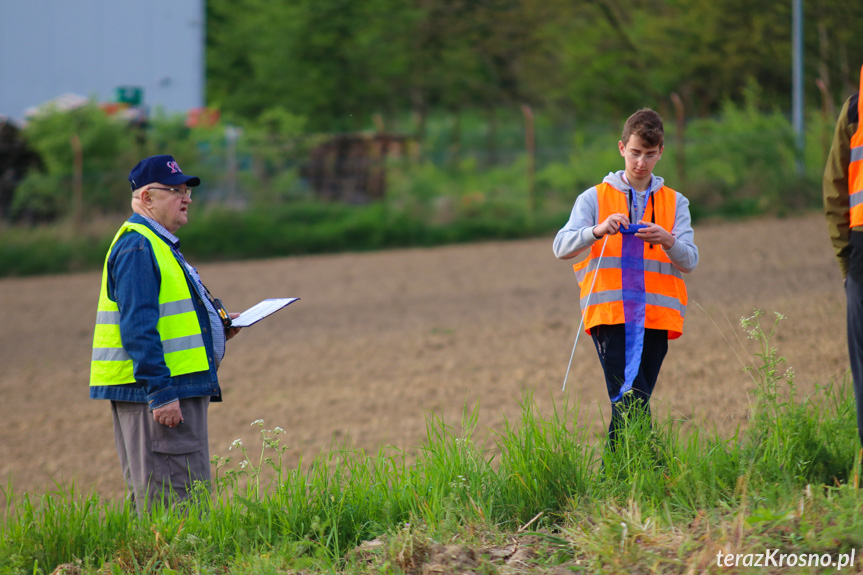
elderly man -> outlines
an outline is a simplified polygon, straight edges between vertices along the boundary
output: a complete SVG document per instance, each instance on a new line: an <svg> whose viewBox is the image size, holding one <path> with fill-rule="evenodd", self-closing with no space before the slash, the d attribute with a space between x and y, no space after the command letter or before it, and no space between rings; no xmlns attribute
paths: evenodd
<svg viewBox="0 0 863 575"><path fill-rule="evenodd" d="M116 446L125 480L139 514L157 503L169 503L190 498L192 481L210 481L207 416L209 401L222 401L217 371L225 352L225 342L240 330L230 327L230 319L239 314L228 314L219 300L211 296L195 269L184 260L176 233L188 220L188 209L192 201L192 188L200 184L199 177L185 175L171 155L158 155L141 160L130 172L133 215L121 227L110 246L103 269L91 365L90 398L111 401Z"/></svg>

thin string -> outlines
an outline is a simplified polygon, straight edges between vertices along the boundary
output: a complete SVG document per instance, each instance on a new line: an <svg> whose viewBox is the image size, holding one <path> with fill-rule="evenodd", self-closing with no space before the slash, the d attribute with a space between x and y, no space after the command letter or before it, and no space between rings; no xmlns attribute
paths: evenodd
<svg viewBox="0 0 863 575"><path fill-rule="evenodd" d="M562 390L565 391L567 381L575 351L582 328L587 309L589 305L590 298L592 295L595 284L595 282L601 268L601 263L608 237L607 233L604 238L600 254L586 302L581 315L581 321L579 325L566 372Z"/></svg>

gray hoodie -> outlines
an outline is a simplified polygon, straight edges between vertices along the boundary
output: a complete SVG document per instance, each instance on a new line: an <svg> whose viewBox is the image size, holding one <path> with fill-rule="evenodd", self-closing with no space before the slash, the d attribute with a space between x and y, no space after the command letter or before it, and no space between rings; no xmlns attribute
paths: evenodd
<svg viewBox="0 0 863 575"><path fill-rule="evenodd" d="M597 190L595 186L583 192L576 200L568 222L556 235L553 246L556 257L563 259L573 258L589 248L598 240L593 234L593 228L600 223L598 219L598 203ZM694 232L691 226L691 218L689 210L689 202L680 192L675 192L677 200L675 221L671 233L675 237L675 242L670 249L664 251L673 265L685 273L693 272L698 262L698 249L694 242ZM658 176L652 175L648 191L642 192L633 191L636 198L637 206L629 208L631 212L643 213L649 195L663 187L664 179ZM625 179L624 170L607 174L603 181L624 194L628 194L631 188ZM635 213L629 213L631 223L637 223L638 219Z"/></svg>

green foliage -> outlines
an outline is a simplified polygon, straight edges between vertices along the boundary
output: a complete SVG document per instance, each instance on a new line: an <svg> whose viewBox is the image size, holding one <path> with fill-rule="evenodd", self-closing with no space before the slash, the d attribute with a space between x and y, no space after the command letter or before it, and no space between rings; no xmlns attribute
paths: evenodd
<svg viewBox="0 0 863 575"><path fill-rule="evenodd" d="M549 192L557 192L566 191L570 194L576 194L601 182L603 177L610 172L623 169L622 159L616 144L621 135L610 128L588 139L583 132L577 132L573 139L573 143L569 157L566 162L551 162L542 167L537 173L536 177L538 187ZM660 165L656 171L659 176L664 165Z"/></svg>
<svg viewBox="0 0 863 575"><path fill-rule="evenodd" d="M274 3L255 0L207 2L207 92L210 104L248 119L279 105L307 117L314 130L335 131L371 127L374 115L393 116L411 110L418 118L412 131L422 132L423 116L434 110L486 110L525 104L582 118L620 118L645 105L667 112L670 94L677 92L690 117L705 118L720 111L725 101L744 102L747 82L757 78L764 89L764 101L770 106L789 107L791 79L791 5L783 0L749 3L736 0L665 0L628 4L550 0L488 0L481 2L442 0L376 0L359 3L337 0ZM855 25L863 16L859 3L825 0L804 5L803 55L806 63L803 81L807 103L821 99L815 79L825 82L827 99L835 106L854 88L860 62L846 55L862 53L863 45Z"/></svg>
<svg viewBox="0 0 863 575"><path fill-rule="evenodd" d="M821 203L816 181L820 174L810 173L801 181L797 171L794 133L788 120L778 112L764 113L758 111L756 90L753 86L744 105L740 108L727 101L720 116L717 121L697 120L688 125L686 135L686 172L688 196L698 213L737 216L769 212L787 213L796 209L813 208Z"/></svg>
<svg viewBox="0 0 863 575"><path fill-rule="evenodd" d="M208 92L211 103L247 118L254 118L268 108L280 106L310 118L312 129L355 129L370 120L369 111L381 106L403 104L404 100L397 95L393 88L403 87L416 12L411 3L404 0L376 0L359 3L346 0L334 0L324 3L307 0L283 3L248 0L233 2L222 0L207 3L211 32L208 36Z"/></svg>
<svg viewBox="0 0 863 575"><path fill-rule="evenodd" d="M71 176L64 176L56 174L47 174L32 169L21 183L16 187L13 201L10 207L11 217L17 220L36 222L57 220L63 215L71 212L73 208L69 192L71 180Z"/></svg>
<svg viewBox="0 0 863 575"><path fill-rule="evenodd" d="M83 496L76 493L74 485L58 486L57 491L39 496L24 494L16 501L14 512L15 521L11 521L11 509L7 509L7 521L4 525L0 542L0 573L36 572L35 567L53 566L70 561L74 558L85 559L91 564L98 563L123 544L134 531L133 512L128 503L103 502L94 494ZM5 494L10 505L17 498L9 485Z"/></svg>
<svg viewBox="0 0 863 575"><path fill-rule="evenodd" d="M469 213L457 215L443 223L431 221L385 204L361 206L314 203L291 203L265 209L250 209L239 212L221 209L213 209L196 216L182 232L190 257L206 259L237 259L253 254L255 258L339 251L357 251L409 246L421 246L486 239L501 239L525 236L554 225L548 218L529 223L522 209L502 203L488 203Z"/></svg>
<svg viewBox="0 0 863 575"><path fill-rule="evenodd" d="M756 365L748 369L756 385L748 428L727 440L700 430L685 435L673 419L657 425L639 414L631 414L618 449L604 452L604 486L606 494L624 502L637 494L640 500L652 506L668 506L674 510L703 509L718 501L732 501L741 495L740 489L771 498L775 492L786 493L802 485L832 485L851 481L859 466L855 459L859 444L853 398L849 394L847 382L840 389L832 385L818 386L808 397L798 397L791 370L781 371L784 359L772 344L782 314L776 314L772 327L766 331L761 324L762 310L755 310L752 316L741 319L741 325L757 346L755 353Z"/></svg>
<svg viewBox="0 0 863 575"><path fill-rule="evenodd" d="M50 220L68 212L72 207L76 149L80 151L82 166L82 208L96 209L102 212L113 212L121 208L126 198L120 191L127 188L126 180L133 142L133 135L126 123L110 117L92 103L80 108L68 111L48 110L39 114L31 120L23 132L29 146L39 154L45 167L43 172L31 171L17 189L11 208L13 217L39 221Z"/></svg>
<svg viewBox="0 0 863 575"><path fill-rule="evenodd" d="M509 524L515 527L525 525L539 513L550 514L542 523L553 520L575 500L589 494L596 454L584 425L579 426L577 409L571 411L566 405L546 418L536 412L531 398L527 395L522 403L522 417L519 427L505 422L503 431L497 434L497 446L501 453L497 474L499 479L496 496L497 512L489 515L501 524Z"/></svg>
<svg viewBox="0 0 863 575"><path fill-rule="evenodd" d="M224 184L228 162L226 155L226 125L220 121L214 125L203 124L193 127L187 126L185 115L179 114L165 114L158 111L149 121L146 130L138 133L136 157L125 168L122 178L125 183L132 167L142 158L167 153L173 156L178 161L184 172L198 176L205 182L209 182L207 187L196 190L195 200L200 200L202 190L205 194L207 189L219 190ZM125 193L123 198L129 198Z"/></svg>
<svg viewBox="0 0 863 575"><path fill-rule="evenodd" d="M549 145L537 151L532 194L526 153L521 152L522 120L514 114L499 114L498 141L508 143L502 151L484 148L483 115L460 114L464 131L456 148L451 145L447 118L437 116L429 123L428 146L419 157L392 158L386 165L385 198L367 204L353 205L317 200L302 173L311 148L323 137L304 135L305 118L276 107L253 121L189 128L182 117L156 115L136 145L141 156L172 150L186 172L201 176L203 184L195 193L189 224L181 231L189 255L199 260L223 260L431 245L494 239L508 239L551 234L564 224L577 194L599 182L607 173L624 167L616 145L621 127L598 124L562 128L553 125L548 115L537 118L537 136ZM832 126L822 115L814 115L809 123L808 144L800 160L804 173L798 176L795 140L790 124L779 112L759 112L757 89L753 86L744 107L727 102L720 117L690 122L681 137L674 126L667 126L666 149L655 173L688 198L693 219L792 213L820 206L819 180ZM72 235L64 231L75 214L64 175L32 172L18 190L32 213L54 214L60 225L58 230L13 226L0 230L4 237L0 251L0 275L23 275L98 268L105 256L95 249L107 244L115 228L92 229L88 221L112 202L128 211L127 169L139 158L123 153L109 161L127 164L109 173L85 173L85 182L113 178L113 199L94 206L101 188L84 185L83 196L88 216ZM229 145L229 132L237 137Z"/></svg>
<svg viewBox="0 0 863 575"><path fill-rule="evenodd" d="M755 355L762 361L757 369L751 369L756 385L751 428L741 442L741 462L745 472L753 474L766 484L790 479L801 483L830 484L847 481L849 472L853 466L853 455L860 439L853 420L854 408L846 385L837 389L834 385L818 386L810 397L799 399L792 369L780 370L786 359L778 354L771 341L783 316L776 313L771 329L767 332L761 325L762 310L755 310L752 316L742 319L741 324L751 339L756 341L759 348Z"/></svg>
<svg viewBox="0 0 863 575"><path fill-rule="evenodd" d="M296 192L298 185L297 165L309 155L309 149L319 139L306 137L304 133L306 119L290 112L280 106L264 111L254 122L243 122L238 153L251 158L252 168L245 176L243 184L248 193L250 203L257 206L269 206L288 200L303 199L306 194Z"/></svg>
<svg viewBox="0 0 863 575"><path fill-rule="evenodd" d="M115 229L113 233L77 233L67 225L62 226L27 228L6 228L1 230L0 253L0 274L7 276L24 276L100 269L103 263Z"/></svg>

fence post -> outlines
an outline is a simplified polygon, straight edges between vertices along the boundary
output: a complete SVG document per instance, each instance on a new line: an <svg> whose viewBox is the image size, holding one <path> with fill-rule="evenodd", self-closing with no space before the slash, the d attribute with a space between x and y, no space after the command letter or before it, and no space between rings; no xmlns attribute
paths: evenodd
<svg viewBox="0 0 863 575"><path fill-rule="evenodd" d="M528 183L527 198L528 214L532 216L534 209L535 177L535 135L534 116L531 107L526 104L522 104L521 108L525 119L525 141L527 156L527 171Z"/></svg>
<svg viewBox="0 0 863 575"><path fill-rule="evenodd" d="M80 231L83 223L83 219L82 215L83 209L83 157L82 146L78 132L71 134L70 143L73 154L73 223L75 231Z"/></svg>
<svg viewBox="0 0 863 575"><path fill-rule="evenodd" d="M685 111L683 101L675 91L670 96L675 108L676 126L676 146L675 154L679 183L680 187L685 187L686 180L685 157Z"/></svg>
<svg viewBox="0 0 863 575"><path fill-rule="evenodd" d="M224 127L226 140L226 164L228 191L227 205L233 206L237 190L237 141L242 130L235 126L229 124Z"/></svg>

